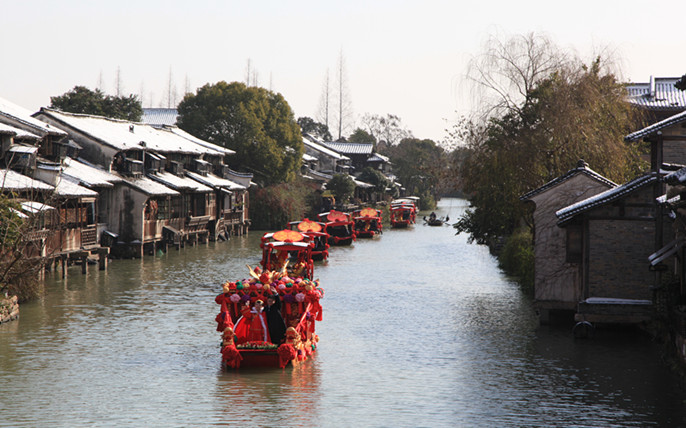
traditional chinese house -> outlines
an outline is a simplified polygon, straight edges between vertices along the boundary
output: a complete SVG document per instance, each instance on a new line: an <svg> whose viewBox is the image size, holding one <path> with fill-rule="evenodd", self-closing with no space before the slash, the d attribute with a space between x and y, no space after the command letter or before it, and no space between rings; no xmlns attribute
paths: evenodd
<svg viewBox="0 0 686 428"><path fill-rule="evenodd" d="M577 166L565 174L524 195L519 199L532 203L533 207L534 264L535 268L534 279L534 303L540 322L547 323L553 315L567 315L571 318L575 312L582 295L582 286L578 266L580 261L581 248L572 247L580 244L581 231L575 225L560 229L555 213L560 209L617 186L616 184L590 169L587 163L580 159Z"/></svg>

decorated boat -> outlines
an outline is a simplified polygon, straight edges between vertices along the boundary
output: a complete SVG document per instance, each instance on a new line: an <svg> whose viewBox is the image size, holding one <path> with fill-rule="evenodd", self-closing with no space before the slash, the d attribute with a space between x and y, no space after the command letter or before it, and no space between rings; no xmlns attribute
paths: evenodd
<svg viewBox="0 0 686 428"><path fill-rule="evenodd" d="M312 260L317 261L328 259L330 245L328 244L329 235L326 231L326 224L322 222L316 222L306 218L302 220L290 222L287 227L291 230L294 230L300 232L314 244L312 251Z"/></svg>
<svg viewBox="0 0 686 428"><path fill-rule="evenodd" d="M390 223L392 228L406 228L416 223L416 214L417 210L415 200L410 198L405 198L403 199L397 199L391 202L390 211Z"/></svg>
<svg viewBox="0 0 686 428"><path fill-rule="evenodd" d="M286 229L275 233L262 244L263 252L261 267L248 268L249 276L239 281L228 281L222 285L222 293L215 297L215 302L221 305L220 313L216 317L217 329L222 335L221 352L223 366L227 368L244 368L248 367L267 368L284 368L289 365L296 365L307 359L315 352L318 340L315 330L315 323L322 320L322 308L320 301L324 293L317 280L313 278L313 263L311 257L313 243L307 241L304 235L298 232Z"/></svg>
<svg viewBox="0 0 686 428"><path fill-rule="evenodd" d="M354 223L350 214L334 210L329 211L318 215L320 221L326 223L326 230L329 235L329 244L341 246L346 245L351 245L356 238Z"/></svg>
<svg viewBox="0 0 686 428"><path fill-rule="evenodd" d="M383 229L382 215L380 210L368 207L353 212L353 218L356 237L364 237L371 238L382 233Z"/></svg>

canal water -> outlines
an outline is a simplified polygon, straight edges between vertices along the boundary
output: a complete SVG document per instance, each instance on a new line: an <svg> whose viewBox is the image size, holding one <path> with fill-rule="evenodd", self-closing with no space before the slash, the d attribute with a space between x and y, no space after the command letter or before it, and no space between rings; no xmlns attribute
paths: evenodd
<svg viewBox="0 0 686 428"><path fill-rule="evenodd" d="M450 227L428 227L421 222L407 231L387 228L379 239L357 241L350 247L332 247L329 261L316 265L315 272L325 290L323 321L317 325L321 341L314 358L295 368L260 371L223 371L220 366L219 339L214 318L220 308L213 302L222 282L247 277L246 263L253 266L259 261L259 232L225 242L168 252L140 260L115 260L105 272L92 265L85 276L75 267L67 280L51 278L44 299L21 306L21 319L0 326L0 426L61 427L98 426L151 426L416 427L462 426L467 427L633 427L686 425L686 394L660 357L660 345L643 336L622 332L599 331L592 340L574 340L569 327L538 327L529 298L501 272L485 247L469 244ZM457 219L466 206L461 199L443 199L436 214Z"/></svg>

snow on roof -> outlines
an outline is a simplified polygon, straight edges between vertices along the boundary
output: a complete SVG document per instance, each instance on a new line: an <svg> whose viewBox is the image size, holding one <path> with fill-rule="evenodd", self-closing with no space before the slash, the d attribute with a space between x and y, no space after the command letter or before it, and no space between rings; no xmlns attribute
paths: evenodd
<svg viewBox="0 0 686 428"><path fill-rule="evenodd" d="M613 188L561 209L556 212L556 215L559 219L559 223L561 224L566 222L575 216L592 208L603 205L618 199L644 186L657 180L657 176L653 174L647 174L622 185Z"/></svg>
<svg viewBox="0 0 686 428"><path fill-rule="evenodd" d="M12 135L18 138L25 138L39 140L41 137L35 134L17 127L8 124L0 123L0 134L7 134Z"/></svg>
<svg viewBox="0 0 686 428"><path fill-rule="evenodd" d="M51 206L37 202L33 201L22 201L21 204L22 210L29 213L35 213L50 210L54 210L55 208Z"/></svg>
<svg viewBox="0 0 686 428"><path fill-rule="evenodd" d="M374 187L374 185L361 181L357 180L353 178L353 182L354 182L356 186L363 188L370 188Z"/></svg>
<svg viewBox="0 0 686 428"><path fill-rule="evenodd" d="M146 194L149 196L174 196L179 195L179 192L170 188L147 177L129 177L123 180L126 183Z"/></svg>
<svg viewBox="0 0 686 428"><path fill-rule="evenodd" d="M53 191L54 187L48 184L24 175L18 173L12 170L0 169L0 190L13 191L28 191L32 190L45 191Z"/></svg>
<svg viewBox="0 0 686 428"><path fill-rule="evenodd" d="M85 187L80 185L71 177L64 176L57 181L55 188L55 194L60 196L67 197L98 197L98 192L89 189Z"/></svg>
<svg viewBox="0 0 686 428"><path fill-rule="evenodd" d="M322 144L315 142L303 137L303 143L307 146L328 156L338 160L345 160L349 158L327 147Z"/></svg>
<svg viewBox="0 0 686 428"><path fill-rule="evenodd" d="M214 188L224 188L230 190L246 190L246 187L240 184L236 183L232 181L218 176L213 174L209 174L205 176L197 173L187 171L186 173L190 178L199 182L205 184Z"/></svg>
<svg viewBox="0 0 686 428"><path fill-rule="evenodd" d="M225 151L210 147L210 143L201 144L188 138L179 135L166 129L159 129L147 124L131 122L117 119L106 118L101 116L67 113L42 107L39 113L47 116L70 128L78 130L100 141L121 151L133 149L147 149L161 153L184 153L194 155L210 154L215 155L223 155Z"/></svg>
<svg viewBox="0 0 686 428"><path fill-rule="evenodd" d="M63 169L62 174L71 177L87 187L113 187L114 183L123 182L123 179L119 176L108 172L102 169L83 161L78 160L67 157L63 162Z"/></svg>
<svg viewBox="0 0 686 428"><path fill-rule="evenodd" d="M316 157L309 155L305 153L303 153L302 157L304 161L309 162L316 162L318 159Z"/></svg>
<svg viewBox="0 0 686 428"><path fill-rule="evenodd" d="M232 150L203 140L198 138L187 132L175 126L167 126L169 127L164 127L164 129L189 140L204 147L213 151L220 152L216 154L227 155L231 155L237 153Z"/></svg>
<svg viewBox="0 0 686 428"><path fill-rule="evenodd" d="M642 129L625 136L624 140L628 142L635 141L645 137L653 134L663 129L672 125L680 123L686 121L686 111L679 113L653 124Z"/></svg>
<svg viewBox="0 0 686 428"><path fill-rule="evenodd" d="M31 111L23 107L17 105L5 99L0 98L0 122L8 123L11 125L20 126L22 125L30 129L34 133L44 136L48 134L63 136L68 135L63 131L33 117Z"/></svg>
<svg viewBox="0 0 686 428"><path fill-rule="evenodd" d="M616 187L617 184L590 169L587 163L582 160L578 160L577 167L570 170L565 174L550 181L542 186L527 193L521 196L520 200L524 201L529 199L536 195L548 190L558 185L579 174L583 174L610 187Z"/></svg>
<svg viewBox="0 0 686 428"><path fill-rule="evenodd" d="M371 157L366 161L369 162L378 162L391 163L389 158L385 156L381 155L377 153L373 153Z"/></svg>
<svg viewBox="0 0 686 428"><path fill-rule="evenodd" d="M9 146L8 150L9 152L18 153L32 154L37 152L38 151L38 147L34 146L30 146L18 144L14 144Z"/></svg>
<svg viewBox="0 0 686 428"><path fill-rule="evenodd" d="M157 181L174 190L189 190L195 192L204 192L208 193L213 191L213 189L191 178L182 177L177 175L166 172L158 172L156 173L147 175L150 179Z"/></svg>

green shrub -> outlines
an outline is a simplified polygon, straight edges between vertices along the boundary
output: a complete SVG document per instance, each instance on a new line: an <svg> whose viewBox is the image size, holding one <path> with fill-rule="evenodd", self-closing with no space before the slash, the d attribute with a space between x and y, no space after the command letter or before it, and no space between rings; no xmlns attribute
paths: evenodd
<svg viewBox="0 0 686 428"><path fill-rule="evenodd" d="M316 213L319 199L314 185L307 181L303 180L292 183L283 183L250 191L250 207L249 212L252 230L277 230L285 228L290 221L300 220L305 217L312 217Z"/></svg>
<svg viewBox="0 0 686 428"><path fill-rule="evenodd" d="M507 239L499 255L499 260L500 266L507 274L517 278L523 289L530 292L533 290L534 280L534 252L532 244L532 237L531 232L527 229L518 229Z"/></svg>

